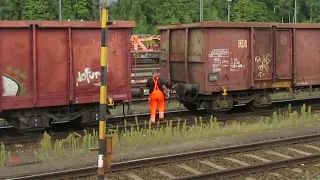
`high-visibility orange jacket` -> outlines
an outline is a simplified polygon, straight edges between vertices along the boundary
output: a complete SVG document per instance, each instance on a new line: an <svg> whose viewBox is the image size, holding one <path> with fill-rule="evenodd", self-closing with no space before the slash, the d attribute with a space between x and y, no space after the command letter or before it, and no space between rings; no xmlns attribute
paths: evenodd
<svg viewBox="0 0 320 180"><path fill-rule="evenodd" d="M155 119L157 107L159 107L159 117L160 119L164 119L165 105L165 99L164 92L163 88L164 82L163 80L157 77L153 78L148 79L146 86L149 88L149 102L150 114L150 118L153 123L155 123Z"/></svg>
<svg viewBox="0 0 320 180"><path fill-rule="evenodd" d="M151 94L154 90L154 78L149 78L147 81L146 86L149 90L149 94ZM163 85L165 85L165 84L164 80L158 77L155 79L158 79L157 84L161 92L162 91L164 93Z"/></svg>

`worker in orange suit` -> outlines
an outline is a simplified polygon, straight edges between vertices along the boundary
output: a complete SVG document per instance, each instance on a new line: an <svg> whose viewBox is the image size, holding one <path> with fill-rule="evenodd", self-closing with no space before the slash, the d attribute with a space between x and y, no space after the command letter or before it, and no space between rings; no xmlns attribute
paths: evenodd
<svg viewBox="0 0 320 180"><path fill-rule="evenodd" d="M153 77L147 80L146 87L148 87L149 91L149 100L150 116L152 123L155 123L156 121L156 115L157 107L159 107L159 119L162 120L164 119L165 105L165 98L168 98L169 94L168 92L168 88L165 85L164 81L159 77L161 75L160 74L157 69L155 69L152 71Z"/></svg>

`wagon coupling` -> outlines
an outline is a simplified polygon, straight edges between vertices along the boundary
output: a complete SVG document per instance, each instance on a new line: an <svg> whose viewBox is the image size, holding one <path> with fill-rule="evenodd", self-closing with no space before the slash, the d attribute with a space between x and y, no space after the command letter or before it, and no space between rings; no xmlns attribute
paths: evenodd
<svg viewBox="0 0 320 180"><path fill-rule="evenodd" d="M108 98L107 105L110 106L114 106L114 103L113 98Z"/></svg>
<svg viewBox="0 0 320 180"><path fill-rule="evenodd" d="M222 95L225 96L227 96L228 92L227 94L227 90L225 86L223 86L221 87L223 91Z"/></svg>

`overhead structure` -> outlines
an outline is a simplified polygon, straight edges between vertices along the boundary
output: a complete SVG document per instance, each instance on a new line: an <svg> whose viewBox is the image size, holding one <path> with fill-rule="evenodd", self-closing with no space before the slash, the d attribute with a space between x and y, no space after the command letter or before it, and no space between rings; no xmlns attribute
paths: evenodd
<svg viewBox="0 0 320 180"><path fill-rule="evenodd" d="M133 34L135 35L130 36L130 49L132 56L132 66L131 83L132 87L143 89L148 78L152 77L152 69L156 69L154 68L160 69L159 61L160 47L160 35L137 34ZM146 89L144 89L145 95L147 95L148 94Z"/></svg>
<svg viewBox="0 0 320 180"><path fill-rule="evenodd" d="M160 35L149 35L135 34L130 37L131 47L132 52L139 52L137 51L144 52L150 52L159 51L160 46L159 45L160 39Z"/></svg>

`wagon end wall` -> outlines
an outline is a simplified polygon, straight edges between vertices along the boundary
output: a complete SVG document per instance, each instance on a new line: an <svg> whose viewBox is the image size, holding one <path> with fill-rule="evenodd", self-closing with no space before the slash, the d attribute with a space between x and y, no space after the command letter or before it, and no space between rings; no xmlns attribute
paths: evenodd
<svg viewBox="0 0 320 180"><path fill-rule="evenodd" d="M161 31L161 51L160 56L161 74L163 78L172 82L173 83L196 83L203 80L205 66L203 57L204 49L202 45L204 38L204 34L201 29L180 29L176 30L167 30Z"/></svg>

